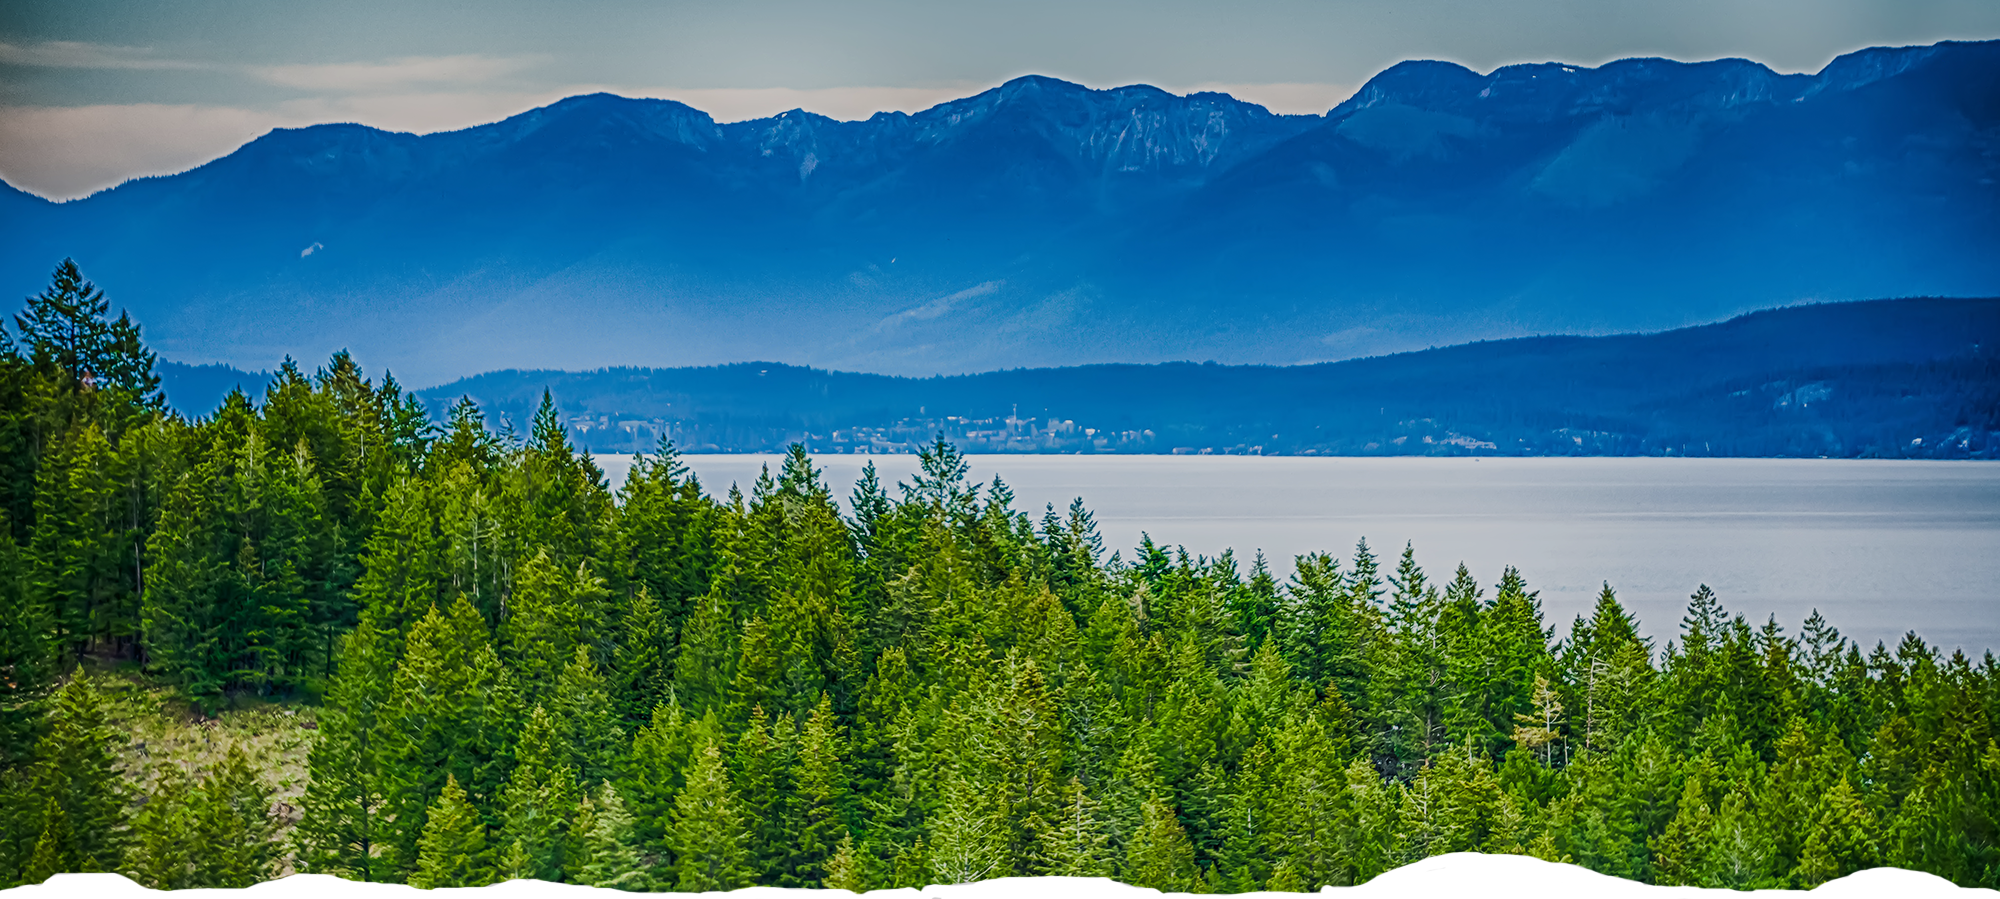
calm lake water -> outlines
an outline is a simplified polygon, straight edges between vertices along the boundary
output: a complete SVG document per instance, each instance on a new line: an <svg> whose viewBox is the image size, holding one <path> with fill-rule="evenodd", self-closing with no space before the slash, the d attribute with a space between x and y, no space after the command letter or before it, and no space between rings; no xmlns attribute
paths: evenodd
<svg viewBox="0 0 2000 899"><path fill-rule="evenodd" d="M1461 560L1490 591L1505 565L1515 565L1542 597L1547 620L1566 632L1570 619L1589 610L1602 583L1608 582L1659 646L1677 634L1689 593L1705 582L1729 609L1760 623L1773 614L1790 634L1815 607L1846 635L1870 646L1914 630L1934 644L1978 654L2000 647L2000 463L1849 460L1554 458L1521 459L1102 456L972 456L973 478L1002 477L1016 493L1016 507L1038 516L1046 503L1062 509L1079 496L1093 512L1108 548L1131 548L1145 532L1158 543L1212 556L1233 546L1245 571L1259 548L1283 577L1297 554L1329 550L1347 559L1363 536L1388 568L1407 540L1433 580L1446 580ZM777 455L685 456L710 494L724 495L732 481L748 488L762 466L780 464ZM886 485L908 478L917 466L914 456L822 456L815 459L843 499L871 457ZM630 457L598 457L614 484L622 482Z"/></svg>

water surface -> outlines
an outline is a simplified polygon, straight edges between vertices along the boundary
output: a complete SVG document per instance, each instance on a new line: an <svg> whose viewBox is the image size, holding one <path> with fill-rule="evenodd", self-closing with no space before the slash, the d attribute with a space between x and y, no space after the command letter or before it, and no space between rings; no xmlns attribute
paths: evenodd
<svg viewBox="0 0 2000 899"><path fill-rule="evenodd" d="M1297 554L1330 550L1346 559L1363 536L1389 566L1407 540L1433 579L1446 579L1461 561L1490 589L1506 564L1518 567L1543 600L1548 622L1566 629L1571 618L1588 610L1606 581L1659 645L1677 634L1688 596L1701 583L1714 588L1727 608L1760 622L1773 614L1790 634L1815 607L1847 635L1871 646L1914 630L1931 642L1977 654L2000 646L2000 463L1850 460L1591 458L1368 458L1007 455L971 457L974 478L1003 477L1017 496L1016 507L1034 513L1080 496L1094 513L1108 548L1131 548L1144 532L1160 543L1211 556L1233 546L1245 569L1259 548L1282 577ZM886 485L907 479L917 466L914 456L822 456L815 459L843 499L871 457ZM732 482L748 486L775 455L685 456L709 492L721 496ZM621 482L630 457L598 457L615 483Z"/></svg>

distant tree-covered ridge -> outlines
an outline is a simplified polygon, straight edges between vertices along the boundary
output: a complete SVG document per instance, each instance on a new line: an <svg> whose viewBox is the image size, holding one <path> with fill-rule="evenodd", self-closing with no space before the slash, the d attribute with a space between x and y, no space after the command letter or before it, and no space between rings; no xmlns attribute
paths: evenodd
<svg viewBox="0 0 2000 899"><path fill-rule="evenodd" d="M1915 298L1791 307L1755 313L1720 323L1652 334L1501 340L1335 363L1297 366L1102 365L920 378L828 371L764 362L700 368L493 372L420 392L435 416L469 395L497 419L526 423L545 389L553 393L579 446L597 452L647 452L666 437L688 452L779 452L796 441L819 453L912 452L942 432L968 452L1409 455L1625 455L2000 458L2000 299Z"/></svg>
<svg viewBox="0 0 2000 899"><path fill-rule="evenodd" d="M1556 627L1514 569L1485 585L1462 566L1441 579L1417 565L1413 550L1304 555L1282 584L1260 559L1200 558L1152 542L1108 556L1086 508L1016 510L1005 482L971 483L958 448L934 439L909 482L885 486L869 467L843 510L802 446L748 488L714 496L662 445L613 492L545 397L523 433L495 433L473 402L457 403L442 428L388 378L376 385L344 354L311 375L287 363L258 399L233 392L213 415L191 421L167 411L140 335L66 262L0 346L0 446L6 538L0 546L0 884L34 883L58 871L117 871L157 887L240 886L292 869L435 888L528 878L644 889L710 890L758 884L860 889L1043 874L1103 876L1166 890L1233 892L1358 883L1406 862L1453 851L1530 854L1642 881L1734 887L1811 886L1868 866L1929 870L1963 885L2000 886L2000 665L1905 638L1896 646L1857 647L1816 614L1796 632L1732 615L1703 587L1670 637L1646 635L1607 586L1590 616ZM295 808L274 806L272 782L237 752L202 767L125 768L92 667L133 665L205 713L248 702L317 705L307 782Z"/></svg>

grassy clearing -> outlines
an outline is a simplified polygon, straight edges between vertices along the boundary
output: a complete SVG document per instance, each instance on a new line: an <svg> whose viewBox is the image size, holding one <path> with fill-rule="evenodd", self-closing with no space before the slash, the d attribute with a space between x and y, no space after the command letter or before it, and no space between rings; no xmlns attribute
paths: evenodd
<svg viewBox="0 0 2000 899"><path fill-rule="evenodd" d="M134 663L92 666L91 673L104 695L108 720L128 738L120 749L123 770L142 798L165 766L178 766L194 776L221 762L232 745L240 748L265 784L274 790L274 802L286 835L299 818L298 801L306 786L308 754L316 734L316 706L300 700L277 701L251 696L240 696L212 718L175 698L171 689L146 679Z"/></svg>

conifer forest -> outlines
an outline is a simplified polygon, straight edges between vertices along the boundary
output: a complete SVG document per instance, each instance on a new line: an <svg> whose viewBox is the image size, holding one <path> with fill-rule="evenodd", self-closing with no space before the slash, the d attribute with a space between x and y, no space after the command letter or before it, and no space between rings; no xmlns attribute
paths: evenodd
<svg viewBox="0 0 2000 899"><path fill-rule="evenodd" d="M207 418L168 413L142 333L67 261L9 322L0 351L0 818L0 886L39 882L56 872L120 872L152 887L241 886L295 871L438 888L528 878L646 890L710 890L759 885L869 889L1028 875L1102 876L1163 890L1225 893L1354 884L1423 857L1461 851L1528 854L1651 883L1804 888L1874 865L1930 871L1963 885L2000 886L2000 676L1993 655L1944 654L1913 633L1896 645L1857 646L1816 614L1797 627L1731 614L1708 588L1694 589L1683 620L1645 632L1607 585L1589 618L1546 622L1535 591L1517 572L1424 571L1406 546L1304 555L1281 583L1261 559L1192 557L1163 543L1108 553L1085 506L1017 510L1005 482L968 483L966 459L940 437L908 483L880 484L871 467L849 497L836 497L802 448L742 490L700 484L663 444L617 490L570 440L546 397L525 434L492 427L470 401L439 422L389 376L372 377L343 352L312 372L288 362L260 397L233 393ZM309 711L315 726L296 801L275 801L281 784L237 750L206 764L133 761L106 712L105 683L129 675L169 691L168 710L198 721L250 701Z"/></svg>

